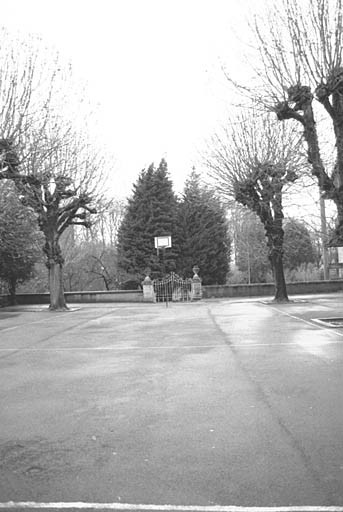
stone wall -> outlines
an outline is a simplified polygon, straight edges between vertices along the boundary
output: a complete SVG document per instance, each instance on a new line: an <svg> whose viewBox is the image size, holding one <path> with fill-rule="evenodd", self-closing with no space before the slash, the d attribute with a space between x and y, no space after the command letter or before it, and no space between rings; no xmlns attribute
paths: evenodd
<svg viewBox="0 0 343 512"><path fill-rule="evenodd" d="M203 298L247 297L264 296L274 296L274 284L238 284L236 285L213 285L203 286ZM329 281L300 282L288 283L287 286L288 295L324 293L343 291L343 280Z"/></svg>
<svg viewBox="0 0 343 512"><path fill-rule="evenodd" d="M142 290L122 290L118 291L113 291L64 292L67 304L78 303L97 303L120 302L143 302L143 294ZM26 293L24 294L18 294L16 297L18 305L49 304L49 293L40 293L34 294ZM6 297L0 297L0 304L6 305Z"/></svg>
<svg viewBox="0 0 343 512"><path fill-rule="evenodd" d="M202 287L202 295L204 299L211 298L234 298L243 297L274 296L274 284L238 284L236 285L210 285ZM66 292L65 295L67 303L87 303L130 302L134 303L143 302L143 290L128 290L118 291L113 291ZM300 282L287 284L288 295L330 293L343 291L343 280L328 281ZM26 293L17 295L17 304L21 305L42 304L49 304L49 293L35 294ZM7 296L0 296L0 305L4 306L8 304Z"/></svg>

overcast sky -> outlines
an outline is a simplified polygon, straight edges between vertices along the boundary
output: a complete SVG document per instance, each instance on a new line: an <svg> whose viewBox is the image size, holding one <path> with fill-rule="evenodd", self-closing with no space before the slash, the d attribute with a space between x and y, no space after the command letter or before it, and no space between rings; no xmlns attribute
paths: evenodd
<svg viewBox="0 0 343 512"><path fill-rule="evenodd" d="M101 137L116 157L116 170L113 178L115 194L125 197L130 194L131 187L141 169L153 162L158 163L162 157L166 158L176 189L181 190L185 178L193 166L199 166L199 154L206 140L219 124L223 123L229 107L230 96L221 69L222 63L235 75L240 73L240 61L246 49L244 41L248 29L246 19L259 0L61 0L3 0L1 4L1 24L9 28L18 29L23 33L39 33L47 43L51 43L70 61L79 77L88 83L91 101L99 106L99 128Z"/></svg>

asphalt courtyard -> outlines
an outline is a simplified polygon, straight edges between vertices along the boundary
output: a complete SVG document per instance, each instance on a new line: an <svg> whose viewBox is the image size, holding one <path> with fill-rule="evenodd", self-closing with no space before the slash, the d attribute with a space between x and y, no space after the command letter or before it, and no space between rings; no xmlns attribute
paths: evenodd
<svg viewBox="0 0 343 512"><path fill-rule="evenodd" d="M275 304L268 300L210 300L187 304L99 304L74 305L70 312L52 313L43 306L0 308L0 510L145 510L209 512L310 511L343 512L343 327L321 323L316 320L343 317L343 296L339 294L296 297L288 304Z"/></svg>

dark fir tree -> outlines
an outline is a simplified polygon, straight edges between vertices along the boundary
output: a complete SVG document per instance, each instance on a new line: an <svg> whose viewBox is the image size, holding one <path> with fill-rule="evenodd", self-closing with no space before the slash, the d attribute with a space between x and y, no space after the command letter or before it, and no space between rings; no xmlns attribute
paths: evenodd
<svg viewBox="0 0 343 512"><path fill-rule="evenodd" d="M32 211L22 205L17 195L13 184L4 180L0 185L0 280L5 283L11 303L15 303L16 288L18 284L28 280L33 275L34 264L38 261L43 243L40 234L38 230L37 221Z"/></svg>
<svg viewBox="0 0 343 512"><path fill-rule="evenodd" d="M286 268L293 270L299 267L300 265L315 262L315 252L310 233L306 226L301 222L290 217L285 224L284 229L284 264Z"/></svg>
<svg viewBox="0 0 343 512"><path fill-rule="evenodd" d="M242 211L240 216L236 215L234 230L235 260L238 269L242 272L246 274L246 279L248 283L262 283L267 281L268 273L270 273L270 265L268 259L268 249L266 241L265 232L263 225L255 213L247 209Z"/></svg>
<svg viewBox="0 0 343 512"><path fill-rule="evenodd" d="M128 203L118 234L118 264L120 269L125 272L128 280L135 280L140 282L149 270L151 277L156 277L175 269L175 254L174 247L165 250L165 258L163 262L162 250L158 255L154 245L154 238L158 236L171 235L174 241L177 207L177 201L169 175L166 161L162 159L157 169L152 163L148 169L142 171L133 188L133 194Z"/></svg>
<svg viewBox="0 0 343 512"><path fill-rule="evenodd" d="M231 245L228 233L228 225L225 211L212 191L201 185L199 176L194 170L186 182L183 196L178 207L176 249L178 254L176 263L178 273L186 278L193 275L192 268L195 264L199 266L203 284L225 284L229 268L230 251Z"/></svg>

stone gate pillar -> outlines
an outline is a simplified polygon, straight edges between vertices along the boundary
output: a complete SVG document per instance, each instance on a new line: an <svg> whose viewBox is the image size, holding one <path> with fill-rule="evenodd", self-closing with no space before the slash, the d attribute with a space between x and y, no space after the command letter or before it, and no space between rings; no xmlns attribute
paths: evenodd
<svg viewBox="0 0 343 512"><path fill-rule="evenodd" d="M142 283L143 291L143 301L146 302L154 302L156 301L154 289L153 284L153 282L149 276L147 275Z"/></svg>
<svg viewBox="0 0 343 512"><path fill-rule="evenodd" d="M201 300L202 296L202 288L201 279L198 275L199 269L199 267L195 265L193 268L194 275L192 279L191 294L191 300Z"/></svg>

